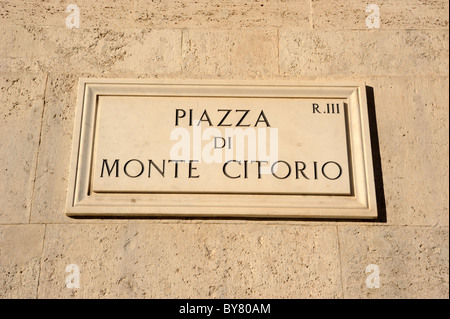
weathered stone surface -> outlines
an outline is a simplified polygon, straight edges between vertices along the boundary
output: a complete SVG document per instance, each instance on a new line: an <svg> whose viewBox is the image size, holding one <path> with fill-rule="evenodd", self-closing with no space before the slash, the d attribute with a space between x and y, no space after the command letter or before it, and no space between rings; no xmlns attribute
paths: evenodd
<svg viewBox="0 0 450 319"><path fill-rule="evenodd" d="M262 224L187 224L179 223L157 224L133 224L122 225L48 225L39 292L39 298L81 298L90 297L115 298L234 298L238 297L255 298L312 298L316 297L333 298L341 296L341 288L336 227L308 227ZM67 264L78 264L80 271L80 289L69 289L65 287L65 278L69 275L65 271Z"/></svg>
<svg viewBox="0 0 450 319"><path fill-rule="evenodd" d="M448 14L449 8L449 2L445 0L435 0L431 1L417 0L381 0L370 2L363 0L340 1L338 0L312 0L313 24L314 28L334 30L341 29L367 29L366 19L373 11L366 12L366 7L372 3L378 5L380 12L380 29L441 29L448 28L449 24Z"/></svg>
<svg viewBox="0 0 450 319"><path fill-rule="evenodd" d="M28 222L34 182L34 177L39 143L46 78L45 74L3 73L0 77L0 119L1 123L0 130L0 223L21 223Z"/></svg>
<svg viewBox="0 0 450 319"><path fill-rule="evenodd" d="M33 34L27 31L26 27L20 26L7 26L2 24L0 27L0 33L2 40L0 43L0 52L2 57L32 57L36 44L33 38Z"/></svg>
<svg viewBox="0 0 450 319"><path fill-rule="evenodd" d="M55 1L44 1L46 2L30 1L28 2L22 1L7 0L0 3L0 18L3 25L55 25L60 24L64 27L65 23L65 18L67 14L65 12L65 6L61 5Z"/></svg>
<svg viewBox="0 0 450 319"><path fill-rule="evenodd" d="M88 72L94 76L125 76L143 74L165 75L173 73L179 73L181 60L181 30L99 29L74 30L45 28L38 28L34 31L38 39L36 57L41 69L58 73L62 71L75 73Z"/></svg>
<svg viewBox="0 0 450 319"><path fill-rule="evenodd" d="M35 53L36 47L35 35L31 32L30 32L26 26L10 26L0 23L0 36L2 40L0 43L0 72L20 72L24 71L29 72L37 72L38 68L33 57Z"/></svg>
<svg viewBox="0 0 450 319"><path fill-rule="evenodd" d="M40 149L40 154L36 171L35 192L33 207L31 214L31 222L37 222L62 221L67 219L64 209L66 198L66 194L68 179L69 164L71 151L74 113L75 111L76 91L78 83L78 77L69 75L56 76L50 75L48 81L45 102L45 109L43 114L42 133Z"/></svg>
<svg viewBox="0 0 450 319"><path fill-rule="evenodd" d="M107 75L123 77L154 76L172 76L181 73L181 30L159 29L107 29L103 28L75 29L35 26L1 26L0 33L7 41L0 43L0 71L17 71L63 73L87 74L98 77Z"/></svg>
<svg viewBox="0 0 450 319"><path fill-rule="evenodd" d="M183 76L188 77L217 78L262 78L278 73L277 58L278 54L277 31L273 29L269 30L183 30L183 55L182 68Z"/></svg>
<svg viewBox="0 0 450 319"><path fill-rule="evenodd" d="M0 17L2 24L7 25L49 26L67 28L66 21L69 17L70 25L74 21L70 18L74 13L73 9L66 10L69 4L74 4L78 6L79 10L79 28L102 27L116 27L121 28L129 26L131 21L132 4L132 0L99 0L95 1L83 0L68 2L56 0L37 1L21 1L7 0L0 3Z"/></svg>
<svg viewBox="0 0 450 319"><path fill-rule="evenodd" d="M115 29L122 29L131 26L133 0L97 0L99 1L83 0L79 1L77 0L76 3L79 7L80 13L80 28L89 28L96 27ZM66 20L70 13L64 13L64 24ZM65 7L68 4L64 3Z"/></svg>
<svg viewBox="0 0 450 319"><path fill-rule="evenodd" d="M181 61L182 55L181 51L182 31L168 29L154 30L142 29L142 30L132 30L132 41L124 46L125 53L123 57L116 62L112 67L113 72L131 76L138 74L149 74L169 76L180 74L181 70Z"/></svg>
<svg viewBox="0 0 450 319"><path fill-rule="evenodd" d="M397 77L393 78L377 78L367 81L367 85L372 86L374 91L380 148L387 212L387 219L389 224L402 225L409 225L448 226L448 196L448 159L449 150L448 143L448 107L449 103L448 86L448 77L424 78L413 79L406 77Z"/></svg>
<svg viewBox="0 0 450 319"><path fill-rule="evenodd" d="M448 298L449 292L449 245L448 228L406 227L380 226L376 227L360 226L339 226L339 238L341 253L342 274L345 298ZM366 267L371 264L379 267L379 288L368 288L366 284L367 277L371 275L373 271L366 272Z"/></svg>
<svg viewBox="0 0 450 319"><path fill-rule="evenodd" d="M245 2L233 0L221 0L192 2L167 0L163 1L125 0L102 0L96 1L80 0L72 3L78 6L80 15L79 22L79 29L96 27L125 28L132 26L140 27L165 28L225 28L260 27L265 28L269 27L292 26L306 28L310 28L310 4L308 0L268 0L252 2ZM66 12L67 3L56 0L21 2L8 0L0 2L0 17L4 25L24 25L43 26L66 27L66 20L71 20L72 11Z"/></svg>
<svg viewBox="0 0 450 319"><path fill-rule="evenodd" d="M249 1L227 0L197 1L193 2L181 1L177 0L173 1L155 1L135 0L133 10L133 20L137 26L146 26L160 28L242 28L250 27L263 28L286 26L294 26L304 28L309 28L310 24L309 19L309 13L310 5L308 0L268 0L248 2Z"/></svg>
<svg viewBox="0 0 450 319"><path fill-rule="evenodd" d="M449 48L448 43L448 31L308 31L286 29L280 31L280 74L294 74L298 76L323 76L336 75L359 76L364 75L368 76L377 75L448 75Z"/></svg>
<svg viewBox="0 0 450 319"><path fill-rule="evenodd" d="M0 228L0 299L21 298L37 298L37 293L40 265L44 236L45 225L2 225Z"/></svg>

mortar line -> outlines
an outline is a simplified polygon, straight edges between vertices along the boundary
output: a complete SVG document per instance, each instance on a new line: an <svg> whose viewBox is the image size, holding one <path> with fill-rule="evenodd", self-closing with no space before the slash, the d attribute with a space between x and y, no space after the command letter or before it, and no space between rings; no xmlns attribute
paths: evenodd
<svg viewBox="0 0 450 319"><path fill-rule="evenodd" d="M36 293L35 299L38 299L39 294L40 282L43 265L44 253L45 244L46 232L47 224L44 224L44 232L42 244L41 249L41 257L40 261L38 278L37 282Z"/></svg>
<svg viewBox="0 0 450 319"><path fill-rule="evenodd" d="M180 50L180 75L182 78L183 72L183 48L184 34L185 28L183 28L181 29L181 33Z"/></svg>
<svg viewBox="0 0 450 319"><path fill-rule="evenodd" d="M32 190L30 206L28 221L29 225L31 222L31 216L33 208L33 205L35 197L35 190L37 177L37 173L39 161L39 157L41 145L44 117L46 104L47 92L47 87L49 75L47 71L46 75L44 91L43 104L42 106L41 119L39 135L38 146L35 158L35 162L34 175Z"/></svg>
<svg viewBox="0 0 450 319"><path fill-rule="evenodd" d="M139 223L143 225L168 224L183 224L187 225L210 224L216 224L221 225L226 224L241 225L249 221L258 224L268 226L277 226L281 225L314 227L333 226L338 226L336 222L332 222L321 224L317 224L314 222L303 221L299 222L294 221L290 222L275 221L271 222L255 220L242 220L241 222L237 222L229 220L223 222L204 220L177 220L173 222L171 220L149 219L144 217L135 219L133 218L124 217L121 221L116 221L116 219L112 219L104 218L104 222L96 218L94 223L87 222L89 220L79 221L70 221L66 222L56 221L46 221L29 223L25 222L21 223L0 223L0 226L12 226L35 225L114 225L124 225L128 223ZM424 229L447 230L450 226L448 225L421 225L399 224L391 224L387 225L383 224L377 224L357 223L348 222L340 226L343 226L378 227L402 227Z"/></svg>
<svg viewBox="0 0 450 319"><path fill-rule="evenodd" d="M310 6L309 19L311 31L312 30L314 29L313 20L313 6L312 1L314 0L310 0L309 2Z"/></svg>
<svg viewBox="0 0 450 319"><path fill-rule="evenodd" d="M129 16L130 22L129 21L130 25L131 26L135 26L135 23L133 19L135 10L135 0L132 0L131 3L130 18Z"/></svg>
<svg viewBox="0 0 450 319"><path fill-rule="evenodd" d="M339 263L340 271L341 287L342 295L342 299L345 299L345 294L343 277L342 258L341 247L339 233L339 225L336 225L337 241L338 245Z"/></svg>
<svg viewBox="0 0 450 319"><path fill-rule="evenodd" d="M281 29L277 28L277 54L278 52L277 59L278 59L277 64L278 68L277 73L279 77L280 75L280 68L281 70L280 65L280 30Z"/></svg>

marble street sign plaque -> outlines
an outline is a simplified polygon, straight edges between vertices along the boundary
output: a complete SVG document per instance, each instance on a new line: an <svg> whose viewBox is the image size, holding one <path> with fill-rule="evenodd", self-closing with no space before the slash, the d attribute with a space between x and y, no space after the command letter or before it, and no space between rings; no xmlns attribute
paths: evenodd
<svg viewBox="0 0 450 319"><path fill-rule="evenodd" d="M239 82L219 81L160 81L109 79L80 79L79 86L66 214L73 216L173 216L284 217L377 218L365 87L363 83L314 83L243 81Z"/></svg>

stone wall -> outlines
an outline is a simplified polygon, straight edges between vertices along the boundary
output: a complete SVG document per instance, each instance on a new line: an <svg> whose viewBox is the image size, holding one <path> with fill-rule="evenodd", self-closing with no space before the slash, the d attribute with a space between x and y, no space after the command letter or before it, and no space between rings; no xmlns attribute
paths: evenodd
<svg viewBox="0 0 450 319"><path fill-rule="evenodd" d="M449 298L449 25L447 0L350 0L210 0L206 1L172 0L72 0L0 0L0 298L407 298ZM376 169L382 216L375 222L354 221L209 219L73 219L64 215L77 85L79 77L194 79L230 79L349 80L364 81L372 88L378 135L379 164ZM368 29L365 9L370 2L380 7L380 28ZM65 6L76 3L80 11L80 28L67 28ZM80 271L80 288L68 288L66 266L76 264ZM379 268L380 288L368 288L366 267L372 263Z"/></svg>

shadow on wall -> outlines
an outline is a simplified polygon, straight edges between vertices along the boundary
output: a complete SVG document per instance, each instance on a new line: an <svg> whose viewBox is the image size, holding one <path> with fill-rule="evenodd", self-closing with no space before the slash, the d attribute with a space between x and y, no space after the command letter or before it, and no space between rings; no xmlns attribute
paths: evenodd
<svg viewBox="0 0 450 319"><path fill-rule="evenodd" d="M369 123L371 139L372 155L374 175L378 214L378 218L373 221L387 223L387 217L384 188L380 151L376 116L376 112L374 95L374 91L372 87L366 86Z"/></svg>

